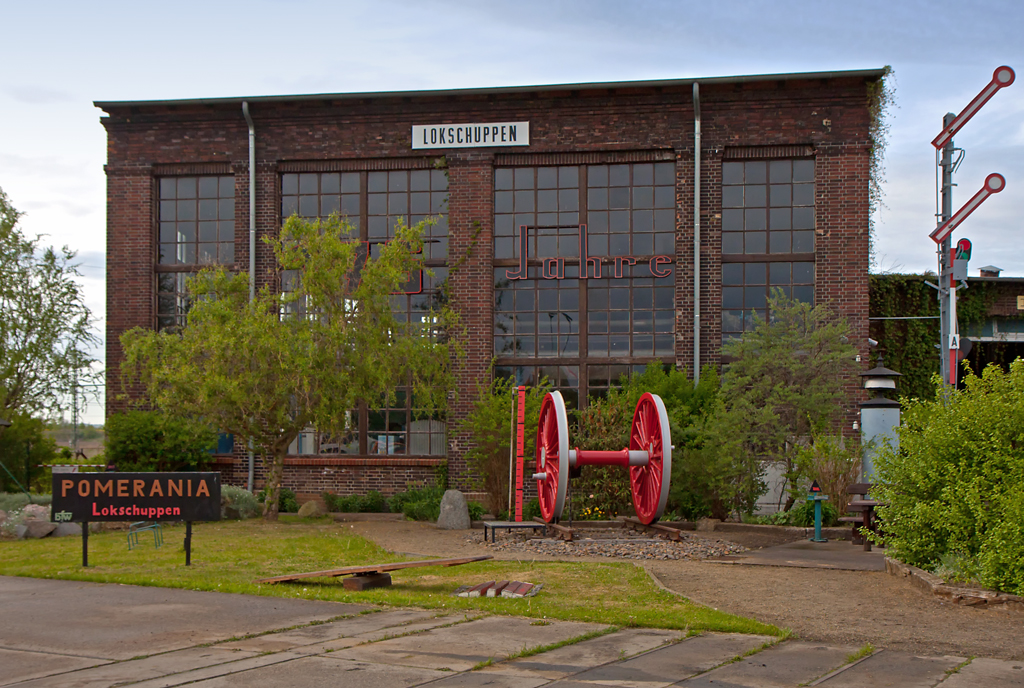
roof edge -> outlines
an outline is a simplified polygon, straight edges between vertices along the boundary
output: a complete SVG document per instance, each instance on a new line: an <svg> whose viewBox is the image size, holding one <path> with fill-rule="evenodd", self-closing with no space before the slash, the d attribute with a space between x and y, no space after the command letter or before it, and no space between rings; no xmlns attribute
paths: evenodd
<svg viewBox="0 0 1024 688"><path fill-rule="evenodd" d="M104 110L113 108L195 105L222 105L247 101L251 103L268 103L377 98L394 98L468 96L574 90L600 90L613 89L675 87L692 85L695 81L705 85L750 83L770 81L777 81L852 78L879 79L885 75L886 69L868 69L822 72L790 73L738 76L611 82L591 82L521 86L405 91L394 91L239 97L228 97L162 100L116 101L93 101L94 106Z"/></svg>

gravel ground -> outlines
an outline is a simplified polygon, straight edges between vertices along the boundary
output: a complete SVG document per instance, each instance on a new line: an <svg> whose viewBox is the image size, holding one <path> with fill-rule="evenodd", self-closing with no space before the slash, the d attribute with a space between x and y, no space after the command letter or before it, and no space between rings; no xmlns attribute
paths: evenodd
<svg viewBox="0 0 1024 688"><path fill-rule="evenodd" d="M930 655L943 654L1024 660L1024 615L1003 610L968 608L944 602L914 587L910 582L885 573L722 564L685 558L667 560L614 556L604 547L599 555L585 551L587 545L577 545L572 560L601 561L620 559L644 566L668 589L705 605L791 629L801 638L825 642L858 645L868 642L880 648ZM571 558L557 549L570 543L552 542L549 548L526 549L525 537L499 535L497 545L484 544L482 531L445 531L427 523L391 521L341 524L393 551L424 557L449 557L491 554L498 559L564 560ZM720 536L720 542L707 538L691 538L690 542L730 543L736 539L749 548L779 544L779 537L767 536L761 544L751 534ZM676 543L653 540L648 543L628 544L633 548L681 547ZM513 537L525 540L520 549L513 545Z"/></svg>
<svg viewBox="0 0 1024 688"><path fill-rule="evenodd" d="M681 542L653 538L618 529L587 529L581 531L581 536L570 542L557 539L532 537L523 533L505 534L499 532L495 543L486 543L488 549L504 553L534 553L560 558L596 557L637 560L698 560L741 552L748 548L735 543L688 534Z"/></svg>

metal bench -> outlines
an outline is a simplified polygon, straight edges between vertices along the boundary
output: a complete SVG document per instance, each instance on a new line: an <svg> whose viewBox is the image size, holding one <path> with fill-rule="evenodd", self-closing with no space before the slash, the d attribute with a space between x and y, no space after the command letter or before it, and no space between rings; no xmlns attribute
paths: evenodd
<svg viewBox="0 0 1024 688"><path fill-rule="evenodd" d="M491 536L491 541L495 542L495 532L499 529L505 529L510 531L521 529L531 529L535 532L538 530L545 530L546 524L533 521L514 522L490 521L485 521L483 525L484 529L484 540L486 543L488 530L490 530Z"/></svg>

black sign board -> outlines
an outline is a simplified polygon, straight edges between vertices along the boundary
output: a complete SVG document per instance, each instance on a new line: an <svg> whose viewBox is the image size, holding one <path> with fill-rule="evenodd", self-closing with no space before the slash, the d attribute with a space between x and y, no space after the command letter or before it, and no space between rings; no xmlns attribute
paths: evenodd
<svg viewBox="0 0 1024 688"><path fill-rule="evenodd" d="M53 474L51 520L58 522L135 521L220 521L220 472L138 473L109 473Z"/></svg>

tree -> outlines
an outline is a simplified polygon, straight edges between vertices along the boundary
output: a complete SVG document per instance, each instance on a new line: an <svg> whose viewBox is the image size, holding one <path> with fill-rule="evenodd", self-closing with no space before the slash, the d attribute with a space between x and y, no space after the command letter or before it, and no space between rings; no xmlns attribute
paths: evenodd
<svg viewBox="0 0 1024 688"><path fill-rule="evenodd" d="M22 214L11 205L7 196L0 189L0 416L12 416L21 412L35 415L56 416L66 408L79 386L99 381L99 373L90 368L96 361L88 351L100 342L94 333L90 311L85 304L81 285L75 279L81 276L73 262L75 254L66 247L59 249L41 246L40 238L29 239L19 230L18 221Z"/></svg>
<svg viewBox="0 0 1024 688"><path fill-rule="evenodd" d="M792 300L777 290L769 301L771 315L768 321L759 321L754 330L724 347L724 354L734 358L723 374L722 393L726 416L724 423L733 442L738 442L752 455L784 464L792 491L800 476L796 459L798 451L816 433L832 428L839 418L845 385L852 374L856 350L848 341L849 325L821 305L815 306ZM787 510L792 504L792 493L787 503Z"/></svg>
<svg viewBox="0 0 1024 688"><path fill-rule="evenodd" d="M348 413L360 403L375 405L395 399L397 387L410 388L414 407L424 415L443 408L453 384L450 359L456 353L446 334L456 321L443 299L423 318L404 318L392 311L391 295L399 291L412 272L421 268L422 223L413 227L397 226L395 238L380 248L378 257L366 256L366 245L351 239L352 226L334 216L311 223L292 216L285 224L278 238L268 240L279 267L279 279L248 300L248 276L208 268L190 281L191 309L181 333L156 332L135 328L121 337L125 355L124 373L139 376L153 404L164 411L200 420L261 450L268 474L267 518L276 520L285 453L298 433L311 426L339 437L346 434Z"/></svg>

